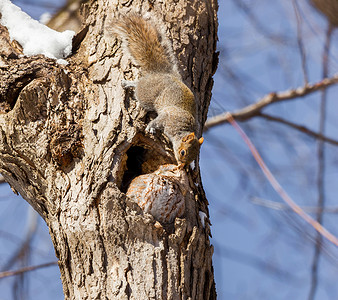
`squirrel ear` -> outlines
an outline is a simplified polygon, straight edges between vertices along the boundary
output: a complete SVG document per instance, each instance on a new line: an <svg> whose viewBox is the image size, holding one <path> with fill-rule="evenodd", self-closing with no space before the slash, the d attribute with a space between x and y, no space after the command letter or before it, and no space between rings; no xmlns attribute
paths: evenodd
<svg viewBox="0 0 338 300"><path fill-rule="evenodd" d="M204 142L204 138L202 137L198 140L200 145Z"/></svg>
<svg viewBox="0 0 338 300"><path fill-rule="evenodd" d="M189 142L195 139L195 133L193 132L189 134L182 139L183 142Z"/></svg>

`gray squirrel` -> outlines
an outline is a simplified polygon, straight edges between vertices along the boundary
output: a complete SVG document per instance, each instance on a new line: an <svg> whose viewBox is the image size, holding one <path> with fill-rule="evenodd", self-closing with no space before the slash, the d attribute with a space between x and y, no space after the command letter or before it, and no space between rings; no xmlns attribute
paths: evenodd
<svg viewBox="0 0 338 300"><path fill-rule="evenodd" d="M198 154L200 146L203 142L203 137L197 139L196 134L197 127L196 120L196 108L194 95L190 89L183 83L177 67L177 63L171 46L164 34L159 31L156 27L142 17L135 14L130 14L132 15L123 17L113 23L113 32L121 37L124 49L129 52L132 58L141 68L141 76L136 82L124 81L124 87L135 87L135 96L143 108L148 111L155 111L158 116L147 125L146 131L154 135L157 129L162 130L172 143L175 157L179 166L183 167L195 160Z"/></svg>

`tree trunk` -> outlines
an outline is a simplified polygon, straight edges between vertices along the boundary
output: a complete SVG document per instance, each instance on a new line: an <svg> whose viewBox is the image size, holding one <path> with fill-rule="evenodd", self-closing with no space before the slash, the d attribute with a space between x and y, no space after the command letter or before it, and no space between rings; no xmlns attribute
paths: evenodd
<svg viewBox="0 0 338 300"><path fill-rule="evenodd" d="M202 211L208 215L207 202L201 183L198 164L187 172L187 181L183 185L190 190L184 194L184 214L166 224L145 212L125 194L132 178L151 174L163 164L174 163L174 157L169 143L163 135L152 137L146 135L144 130L149 118L133 98L133 92L122 89L121 80L137 78L138 68L132 65L128 56L122 52L119 41L109 32L111 22L117 14L127 14L129 10L147 12L165 22L180 64L180 70L186 84L191 87L196 97L199 124L204 124L211 96L212 79L217 63L216 49L217 11L216 1L106 1L98 0L81 7L86 26L74 39L73 55L67 59L69 64L65 66L43 56L21 57L20 47L9 40L6 28L0 26L0 171L13 190L19 192L47 222L59 262L65 298L70 299L216 299L212 262L213 249L209 240L210 228L208 222L204 223Z"/></svg>

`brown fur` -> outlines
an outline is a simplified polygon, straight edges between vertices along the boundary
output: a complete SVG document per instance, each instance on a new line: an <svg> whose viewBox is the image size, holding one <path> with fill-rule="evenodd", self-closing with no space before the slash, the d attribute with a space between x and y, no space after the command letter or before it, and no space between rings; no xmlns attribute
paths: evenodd
<svg viewBox="0 0 338 300"><path fill-rule="evenodd" d="M161 37L157 29L144 19L141 17L133 14L133 15L124 18L118 23L118 27L124 35L124 41L131 55L141 67L144 72L157 72L170 73L173 69L173 64L168 53L169 49L161 43Z"/></svg>
<svg viewBox="0 0 338 300"><path fill-rule="evenodd" d="M159 115L147 125L147 130L151 133L158 129L163 131L172 143L177 162L181 165L185 165L191 162L197 157L202 140L198 140L195 134L197 126L196 121L196 114L195 99L193 94L189 88L183 83L181 77L177 71L177 65L170 45L165 36L160 34L158 30L149 22L137 15L122 18L114 24L114 31L119 34L122 38L125 49L129 52L132 57L141 67L142 75L136 83L130 85L135 87L135 94L137 99L144 108L149 111L154 111Z"/></svg>

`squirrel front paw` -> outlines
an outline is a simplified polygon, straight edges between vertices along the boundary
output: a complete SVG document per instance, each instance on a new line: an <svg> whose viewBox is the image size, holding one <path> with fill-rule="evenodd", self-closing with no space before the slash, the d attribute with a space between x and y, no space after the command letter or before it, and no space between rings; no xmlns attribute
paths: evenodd
<svg viewBox="0 0 338 300"><path fill-rule="evenodd" d="M136 81L122 80L121 84L123 88L135 88L137 84L137 82Z"/></svg>
<svg viewBox="0 0 338 300"><path fill-rule="evenodd" d="M152 124L150 123L149 123L146 128L145 131L150 134L153 135L155 135L156 131L156 129L150 125Z"/></svg>

